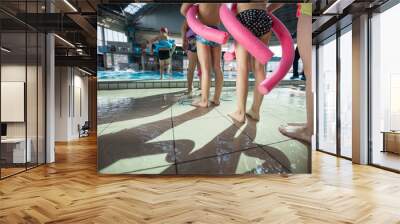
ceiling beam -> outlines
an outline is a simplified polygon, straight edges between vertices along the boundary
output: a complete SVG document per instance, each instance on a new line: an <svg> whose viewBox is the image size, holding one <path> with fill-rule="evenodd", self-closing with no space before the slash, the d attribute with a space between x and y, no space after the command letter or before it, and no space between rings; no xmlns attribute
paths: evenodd
<svg viewBox="0 0 400 224"><path fill-rule="evenodd" d="M87 36L88 37L86 41L89 45L93 46L97 45L97 40L96 42L97 34L96 36L97 29L91 25L89 21L79 12L78 13L74 10L67 4L63 1L55 1L54 4L56 8L63 12L83 30ZM72 1L68 3L72 5L73 2ZM76 8L77 7L73 5L73 7L75 7Z"/></svg>
<svg viewBox="0 0 400 224"><path fill-rule="evenodd" d="M96 70L97 63L96 56L55 56L55 65L58 66L73 66L86 67L94 71Z"/></svg>

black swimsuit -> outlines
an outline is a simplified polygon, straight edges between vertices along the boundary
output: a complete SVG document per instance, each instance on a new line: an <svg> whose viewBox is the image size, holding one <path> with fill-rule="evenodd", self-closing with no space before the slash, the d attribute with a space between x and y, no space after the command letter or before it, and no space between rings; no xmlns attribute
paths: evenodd
<svg viewBox="0 0 400 224"><path fill-rule="evenodd" d="M260 37L271 31L272 26L272 19L268 14L266 10L258 9L248 9L237 14L237 19L256 36Z"/></svg>
<svg viewBox="0 0 400 224"><path fill-rule="evenodd" d="M159 50L158 53L159 60L166 60L170 58L170 50Z"/></svg>

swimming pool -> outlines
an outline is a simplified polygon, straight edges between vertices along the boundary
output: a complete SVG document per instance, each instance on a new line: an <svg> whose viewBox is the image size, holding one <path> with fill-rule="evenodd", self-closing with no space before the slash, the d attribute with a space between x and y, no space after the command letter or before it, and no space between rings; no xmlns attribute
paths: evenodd
<svg viewBox="0 0 400 224"><path fill-rule="evenodd" d="M97 76L99 80L110 80L108 81L115 80L157 80L161 79L158 71L134 71L136 72L130 71L98 71ZM172 74L165 74L163 78L165 79L180 80L186 80L187 74L186 72L172 72ZM236 79L236 72L225 71L224 74L224 79L227 80L232 80ZM198 79L197 75L195 73L195 79ZM250 78L252 78L252 75L250 75Z"/></svg>

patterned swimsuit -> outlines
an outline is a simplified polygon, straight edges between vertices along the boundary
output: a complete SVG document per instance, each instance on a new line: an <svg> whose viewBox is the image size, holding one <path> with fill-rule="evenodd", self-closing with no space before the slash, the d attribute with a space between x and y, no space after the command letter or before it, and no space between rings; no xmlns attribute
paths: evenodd
<svg viewBox="0 0 400 224"><path fill-rule="evenodd" d="M272 26L272 19L268 14L266 10L258 9L248 9L237 14L237 19L256 36L260 37L271 31Z"/></svg>

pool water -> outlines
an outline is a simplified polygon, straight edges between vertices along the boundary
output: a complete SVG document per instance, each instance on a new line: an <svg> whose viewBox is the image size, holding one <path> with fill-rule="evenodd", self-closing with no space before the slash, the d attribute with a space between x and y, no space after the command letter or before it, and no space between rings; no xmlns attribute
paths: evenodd
<svg viewBox="0 0 400 224"><path fill-rule="evenodd" d="M98 71L97 76L99 80L158 80L160 79L160 75L158 71L134 71L136 72L130 71ZM182 80L186 80L187 74L186 72L177 72L175 71L171 73L173 74L164 74L163 79ZM232 80L236 79L236 72L229 72L225 71L224 74L224 79L227 80ZM199 79L198 78L195 72L195 79ZM250 78L254 77L250 73Z"/></svg>
<svg viewBox="0 0 400 224"><path fill-rule="evenodd" d="M155 80L160 80L160 76L158 71L98 71L97 76L100 81L126 81ZM182 80L182 81L187 79L187 75L186 71L184 72L179 72L175 71L170 74L164 74L163 79L166 80ZM224 80L236 80L237 73L233 71L224 71ZM293 75L290 71L283 80L288 80ZM251 72L249 75L249 80L254 80L254 76ZM197 73L195 73L194 80L198 79ZM270 72L267 74L271 74Z"/></svg>

